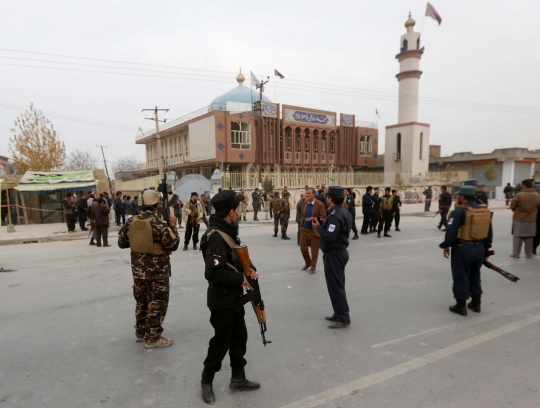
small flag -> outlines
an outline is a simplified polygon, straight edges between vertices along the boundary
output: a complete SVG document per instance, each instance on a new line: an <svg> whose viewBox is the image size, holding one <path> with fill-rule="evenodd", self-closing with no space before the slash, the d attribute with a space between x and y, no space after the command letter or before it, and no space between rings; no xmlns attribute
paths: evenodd
<svg viewBox="0 0 540 408"><path fill-rule="evenodd" d="M254 83L257 87L260 86L260 82L253 73L254 72L250 71L251 76L251 80L252 86Z"/></svg>
<svg viewBox="0 0 540 408"><path fill-rule="evenodd" d="M379 118L380 120L380 116L377 109L376 110L376 114Z"/></svg>
<svg viewBox="0 0 540 408"><path fill-rule="evenodd" d="M280 79L284 79L284 77L280 72L275 69L275 74L273 75L278 76L280 77Z"/></svg>
<svg viewBox="0 0 540 408"><path fill-rule="evenodd" d="M427 5L425 16L431 17L432 18L437 21L439 25L441 25L442 19L433 6L429 3Z"/></svg>
<svg viewBox="0 0 540 408"><path fill-rule="evenodd" d="M142 128L140 127L137 129L142 133L144 133Z"/></svg>

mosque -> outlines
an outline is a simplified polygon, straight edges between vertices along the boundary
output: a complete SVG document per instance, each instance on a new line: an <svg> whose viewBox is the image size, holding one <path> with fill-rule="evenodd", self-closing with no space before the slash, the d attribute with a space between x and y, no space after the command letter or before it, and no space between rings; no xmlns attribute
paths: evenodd
<svg viewBox="0 0 540 408"><path fill-rule="evenodd" d="M209 178L216 167L229 174L232 187L253 187L257 185L259 169L263 179L271 178L276 186L293 186L316 185L322 182L347 185L363 184L364 180L355 176L380 168L380 162L384 159L384 173L422 174L429 169L429 124L418 122L418 91L420 75L419 62L424 50L420 42L420 34L413 31L415 23L411 16L405 23L406 33L400 38L399 53L395 56L401 66L397 76L399 84L399 111L398 124L386 127L386 153L382 159L378 153L379 132L375 124L360 125L353 113L341 113L275 103L263 94L259 109L259 93L244 85L245 78L242 73L237 75L237 87L217 97L206 107L165 124L157 136L155 130L138 135L136 143L146 145L146 161L137 165L137 172L151 176L159 173L159 157L165 157L165 168L174 170L179 178L189 174L199 174Z"/></svg>

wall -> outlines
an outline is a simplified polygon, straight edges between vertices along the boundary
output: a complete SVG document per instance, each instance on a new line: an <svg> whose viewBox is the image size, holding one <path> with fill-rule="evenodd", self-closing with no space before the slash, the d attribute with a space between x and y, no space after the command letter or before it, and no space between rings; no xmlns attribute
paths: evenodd
<svg viewBox="0 0 540 408"><path fill-rule="evenodd" d="M215 127L216 125L214 116L211 116L189 124L189 161L198 161L202 160L215 159L215 150L211 147L215 145Z"/></svg>
<svg viewBox="0 0 540 408"><path fill-rule="evenodd" d="M524 163L516 162L515 164L513 180L513 186L520 184L523 180L531 178L531 175L533 167L533 163Z"/></svg>
<svg viewBox="0 0 540 408"><path fill-rule="evenodd" d="M477 181L478 185L494 186L498 186L502 185L503 173L503 163L497 162L495 165L497 176L494 181L490 181L485 178L485 174L486 164L477 164L473 165L473 176Z"/></svg>

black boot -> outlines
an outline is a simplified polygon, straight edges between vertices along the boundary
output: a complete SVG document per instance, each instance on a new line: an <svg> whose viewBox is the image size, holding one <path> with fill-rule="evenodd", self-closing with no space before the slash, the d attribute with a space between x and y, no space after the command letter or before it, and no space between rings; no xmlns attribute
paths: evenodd
<svg viewBox="0 0 540 408"><path fill-rule="evenodd" d="M477 313L480 313L481 311L481 296L473 296L471 301L467 306L468 308Z"/></svg>
<svg viewBox="0 0 540 408"><path fill-rule="evenodd" d="M277 237L277 233L274 233L273 237Z"/></svg>
<svg viewBox="0 0 540 408"><path fill-rule="evenodd" d="M381 238L381 234L382 233L378 232L378 238Z"/></svg>
<svg viewBox="0 0 540 408"><path fill-rule="evenodd" d="M244 215L243 220L243 221L247 221L246 217Z"/></svg>
<svg viewBox="0 0 540 408"><path fill-rule="evenodd" d="M390 237L392 236L387 233L386 234L385 232L384 237Z"/></svg>
<svg viewBox="0 0 540 408"><path fill-rule="evenodd" d="M251 382L245 378L245 373L243 368L239 369L232 369L232 375L231 382L229 386L229 392L232 394L237 393L243 391L251 391L256 390L260 388L260 384L256 382Z"/></svg>
<svg viewBox="0 0 540 408"><path fill-rule="evenodd" d="M401 231L398 226L397 228L396 226L395 231L401 232L399 231Z"/></svg>
<svg viewBox="0 0 540 408"><path fill-rule="evenodd" d="M209 373L203 370L201 382L202 396L203 401L207 404L212 405L215 403L215 397L212 386L213 379L214 377L214 373Z"/></svg>
<svg viewBox="0 0 540 408"><path fill-rule="evenodd" d="M196 250L197 250L197 244L193 244L193 249Z"/></svg>
<svg viewBox="0 0 540 408"><path fill-rule="evenodd" d="M462 316L467 316L466 300L456 300L456 305L452 306L449 307L449 310L454 313L458 314Z"/></svg>
<svg viewBox="0 0 540 408"><path fill-rule="evenodd" d="M92 238L89 243L89 245L96 245L94 241L94 238Z"/></svg>
<svg viewBox="0 0 540 408"><path fill-rule="evenodd" d="M282 235L281 239L286 240L290 240L290 238L286 235Z"/></svg>
<svg viewBox="0 0 540 408"><path fill-rule="evenodd" d="M358 232L355 232L355 234L353 238L352 239L354 240L359 239Z"/></svg>
<svg viewBox="0 0 540 408"><path fill-rule="evenodd" d="M183 249L183 251L187 251L188 249L188 245L186 244Z"/></svg>

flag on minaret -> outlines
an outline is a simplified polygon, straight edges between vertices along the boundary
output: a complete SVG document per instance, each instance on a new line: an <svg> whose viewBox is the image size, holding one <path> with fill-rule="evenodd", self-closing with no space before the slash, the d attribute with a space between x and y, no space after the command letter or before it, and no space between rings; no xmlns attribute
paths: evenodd
<svg viewBox="0 0 540 408"><path fill-rule="evenodd" d="M279 76L281 78L279 79L284 79L284 77L280 72L275 69L275 76Z"/></svg>
<svg viewBox="0 0 540 408"><path fill-rule="evenodd" d="M431 17L432 18L437 21L439 25L441 25L442 19L433 6L429 3L427 5L425 16Z"/></svg>
<svg viewBox="0 0 540 408"><path fill-rule="evenodd" d="M376 114L379 118L380 120L380 116L377 109L376 110Z"/></svg>

